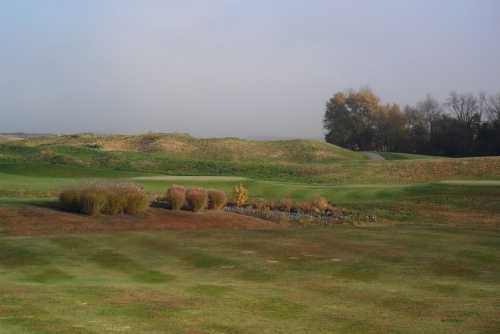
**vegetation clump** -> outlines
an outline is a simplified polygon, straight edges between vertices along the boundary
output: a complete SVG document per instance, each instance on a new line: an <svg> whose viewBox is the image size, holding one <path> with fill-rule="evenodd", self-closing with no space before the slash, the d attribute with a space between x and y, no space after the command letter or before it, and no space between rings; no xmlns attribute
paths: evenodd
<svg viewBox="0 0 500 334"><path fill-rule="evenodd" d="M233 190L233 199L236 205L236 206L240 207L244 205L248 200L249 196L248 193L248 189L242 184L238 184L240 185L235 186Z"/></svg>
<svg viewBox="0 0 500 334"><path fill-rule="evenodd" d="M207 207L208 203L208 194L206 190L202 188L191 188L186 191L186 202L190 210L194 212L198 212L203 210Z"/></svg>
<svg viewBox="0 0 500 334"><path fill-rule="evenodd" d="M183 187L174 185L167 190L167 194L166 198L169 205L172 210L178 210L182 209L186 202L186 189Z"/></svg>
<svg viewBox="0 0 500 334"><path fill-rule="evenodd" d="M224 191L216 190L208 190L208 208L214 210L218 210L223 209L227 202L227 197Z"/></svg>
<svg viewBox="0 0 500 334"><path fill-rule="evenodd" d="M70 211L91 215L104 214L108 215L129 214L138 214L144 212L149 206L149 201L144 191L140 186L130 183L113 183L103 182L89 185L76 189L69 189L60 193L59 199L64 208Z"/></svg>

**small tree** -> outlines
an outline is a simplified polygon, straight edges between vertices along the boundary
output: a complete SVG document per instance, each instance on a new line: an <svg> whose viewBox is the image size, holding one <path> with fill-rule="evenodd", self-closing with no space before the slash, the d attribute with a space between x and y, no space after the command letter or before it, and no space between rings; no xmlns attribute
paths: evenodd
<svg viewBox="0 0 500 334"><path fill-rule="evenodd" d="M234 201L238 207L239 207L245 204L248 200L248 190L243 184L239 184L239 185L234 187L233 192L233 197Z"/></svg>

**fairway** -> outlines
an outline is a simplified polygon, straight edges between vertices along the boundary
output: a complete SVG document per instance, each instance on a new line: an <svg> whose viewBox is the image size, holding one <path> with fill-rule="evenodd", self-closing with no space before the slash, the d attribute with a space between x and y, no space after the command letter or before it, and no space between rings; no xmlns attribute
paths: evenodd
<svg viewBox="0 0 500 334"><path fill-rule="evenodd" d="M220 230L109 233L47 236L2 236L0 246L0 333L335 333L437 333L496 333L500 327L497 316L500 285L500 269L497 264L500 252L497 231L477 231L440 227L406 226L354 228L348 226L262 231Z"/></svg>
<svg viewBox="0 0 500 334"><path fill-rule="evenodd" d="M243 164L232 161L203 161L190 157L171 159L163 153L103 151L75 146L48 146L59 153L56 164L45 159L34 140L21 144L0 146L0 237L0 334L103 333L253 334L282 333L499 333L500 267L496 264L500 259L500 196L498 158L450 159L387 155L393 161L347 160L327 163L277 164L260 163ZM221 212L179 213L156 207L136 216L87 216L61 211L56 198L62 190L108 181L133 182L143 187L149 198L163 198L172 185L222 190L232 197L233 188L241 184L248 189L251 199L278 202L282 200L305 201L321 196L354 217L347 224L326 226L271 221ZM367 216L376 217L376 223L368 223Z"/></svg>

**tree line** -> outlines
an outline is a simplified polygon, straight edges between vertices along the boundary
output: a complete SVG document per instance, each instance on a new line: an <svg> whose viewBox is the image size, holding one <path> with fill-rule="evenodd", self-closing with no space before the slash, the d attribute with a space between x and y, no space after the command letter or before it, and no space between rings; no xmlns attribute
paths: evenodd
<svg viewBox="0 0 500 334"><path fill-rule="evenodd" d="M445 101L441 102L429 95L413 106L408 105L402 108L397 104L384 104L369 88L336 93L327 103L323 122L326 133L325 138L327 142L351 149L371 151L384 151L452 156L500 155L500 93L493 95L451 92Z"/></svg>

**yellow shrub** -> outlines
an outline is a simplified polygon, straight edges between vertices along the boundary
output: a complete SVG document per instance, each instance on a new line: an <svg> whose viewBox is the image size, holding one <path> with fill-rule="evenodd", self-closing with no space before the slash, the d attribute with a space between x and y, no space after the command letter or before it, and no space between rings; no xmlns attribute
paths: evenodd
<svg viewBox="0 0 500 334"><path fill-rule="evenodd" d="M248 200L248 189L241 184L238 184L240 185L234 187L233 192L233 199L237 206L239 207L245 204Z"/></svg>

